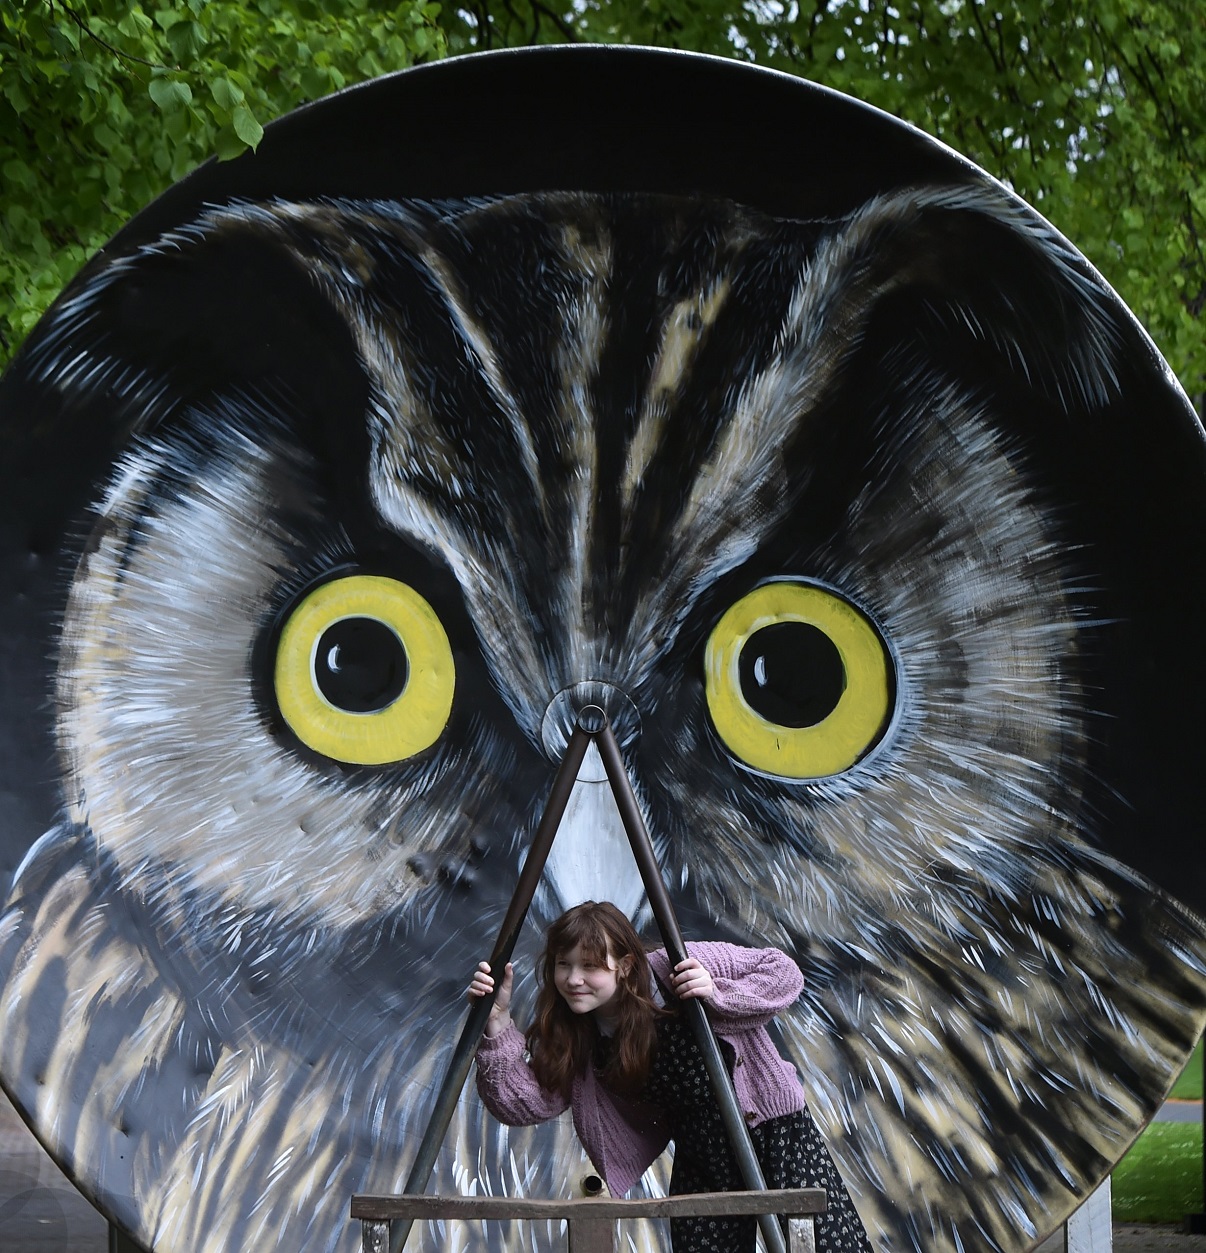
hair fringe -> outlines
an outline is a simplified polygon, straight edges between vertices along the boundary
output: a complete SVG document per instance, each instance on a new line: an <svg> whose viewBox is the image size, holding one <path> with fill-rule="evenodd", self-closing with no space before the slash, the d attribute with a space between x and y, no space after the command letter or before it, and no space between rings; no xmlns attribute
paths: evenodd
<svg viewBox="0 0 1206 1253"><path fill-rule="evenodd" d="M525 1035L533 1072L541 1086L570 1100L573 1081L593 1063L598 1030L591 1014L575 1015L558 992L553 979L557 958L579 946L585 958L605 965L609 956L619 963L631 957L629 969L618 974L613 1049L601 1077L609 1089L623 1095L636 1096L647 1082L656 1051L656 1020L673 1012L659 1006L652 997L653 976L644 944L626 916L610 902L588 901L567 911L550 926L539 969L540 988L534 1021Z"/></svg>

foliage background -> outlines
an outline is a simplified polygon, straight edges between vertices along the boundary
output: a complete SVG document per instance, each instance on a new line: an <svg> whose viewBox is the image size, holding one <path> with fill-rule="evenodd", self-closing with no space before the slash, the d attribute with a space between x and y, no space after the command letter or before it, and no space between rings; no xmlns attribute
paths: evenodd
<svg viewBox="0 0 1206 1253"><path fill-rule="evenodd" d="M4 190L0 223L0 366L6 361L62 287L92 253L150 200L209 156L228 159L258 145L265 121L356 82L447 53L447 39L437 23L438 5L420 0L190 0L0 0L0 177Z"/></svg>
<svg viewBox="0 0 1206 1253"><path fill-rule="evenodd" d="M341 87L425 60L484 48L571 41L645 43L730 56L794 73L860 97L936 135L1011 186L1074 241L1139 316L1192 396L1206 392L1206 256L1206 5L1196 0L448 0L84 0L0 0L0 366L87 257L145 203L211 153L225 159L257 144L265 121Z"/></svg>

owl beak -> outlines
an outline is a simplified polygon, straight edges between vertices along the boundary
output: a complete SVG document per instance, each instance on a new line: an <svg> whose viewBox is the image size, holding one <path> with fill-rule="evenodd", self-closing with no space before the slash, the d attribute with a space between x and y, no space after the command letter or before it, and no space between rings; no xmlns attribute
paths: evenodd
<svg viewBox="0 0 1206 1253"><path fill-rule="evenodd" d="M597 749L593 743L589 745L546 864L545 875L556 898L557 914L586 900L610 900L630 918L635 918L645 899L645 890L621 818Z"/></svg>

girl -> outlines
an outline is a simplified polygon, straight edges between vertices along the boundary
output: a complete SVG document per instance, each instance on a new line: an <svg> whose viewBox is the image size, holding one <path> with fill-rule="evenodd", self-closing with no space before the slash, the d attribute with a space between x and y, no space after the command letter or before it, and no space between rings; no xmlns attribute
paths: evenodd
<svg viewBox="0 0 1206 1253"><path fill-rule="evenodd" d="M672 1139L676 1147L669 1194L739 1189L743 1186L694 1036L677 1002L698 997L707 1007L769 1188L823 1186L828 1192L827 1212L816 1224L817 1253L865 1253L870 1249L862 1224L806 1108L803 1090L793 1067L778 1054L765 1025L799 996L803 980L794 962L778 949L755 950L717 942L692 944L688 958L672 968L665 950L647 953L626 915L609 903L587 902L568 911L550 927L541 964L536 1019L524 1036L509 1015L513 970L508 963L477 1052L477 1087L487 1108L507 1125L530 1125L570 1110L579 1139L614 1196L625 1194ZM674 1253L745 1253L754 1249L757 1221L751 1217L701 1217L670 1220ZM488 963L482 962L473 977L468 995L474 999L495 990Z"/></svg>

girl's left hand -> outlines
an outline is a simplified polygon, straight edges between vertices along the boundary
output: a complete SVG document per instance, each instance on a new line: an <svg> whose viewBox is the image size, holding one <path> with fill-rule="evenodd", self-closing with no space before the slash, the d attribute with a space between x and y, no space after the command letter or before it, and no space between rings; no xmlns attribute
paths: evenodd
<svg viewBox="0 0 1206 1253"><path fill-rule="evenodd" d="M679 999L707 999L712 995L714 988L712 977L696 958L688 957L674 967L673 980L673 991Z"/></svg>

